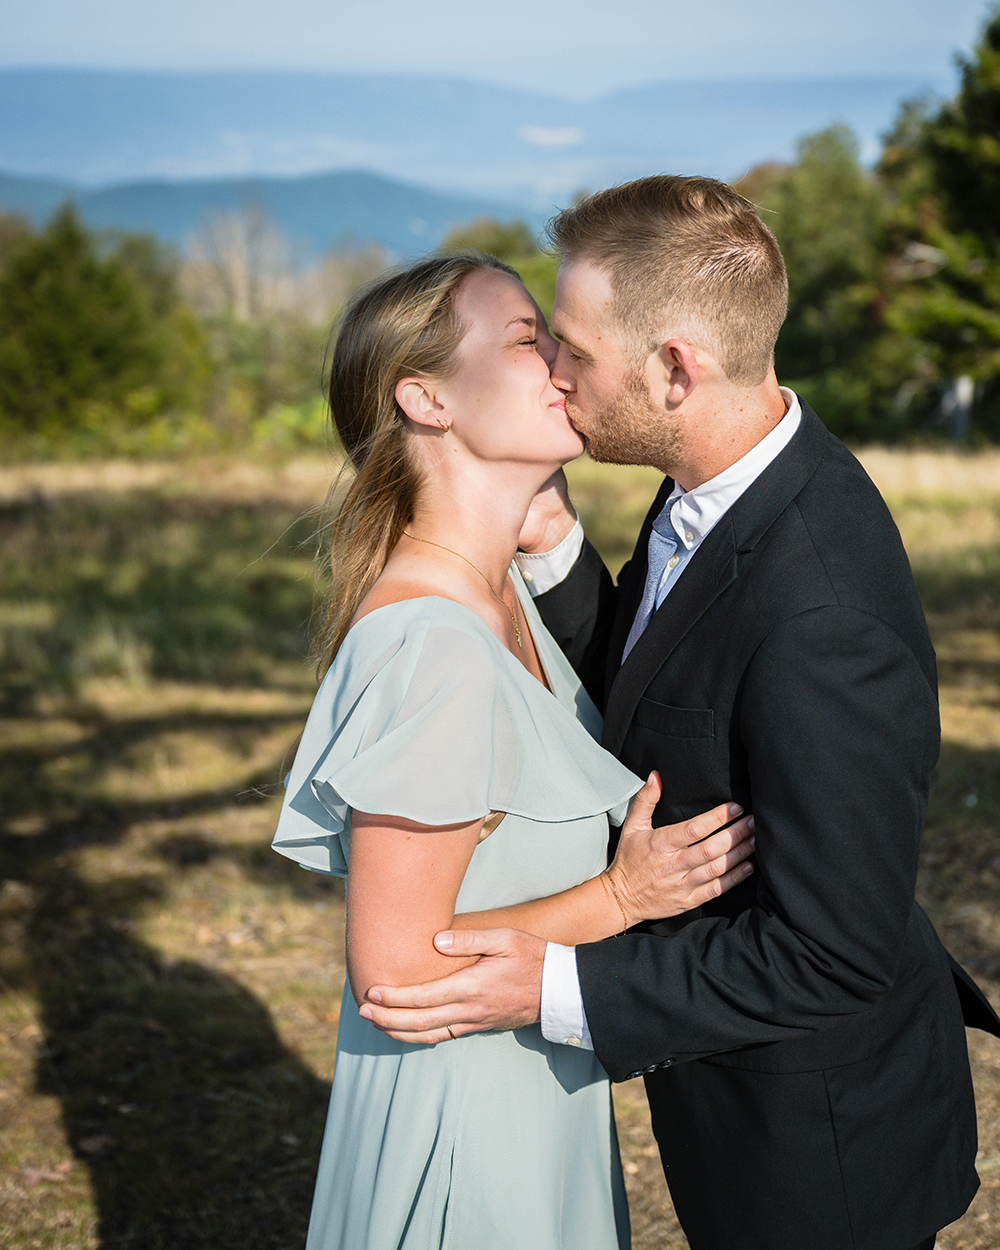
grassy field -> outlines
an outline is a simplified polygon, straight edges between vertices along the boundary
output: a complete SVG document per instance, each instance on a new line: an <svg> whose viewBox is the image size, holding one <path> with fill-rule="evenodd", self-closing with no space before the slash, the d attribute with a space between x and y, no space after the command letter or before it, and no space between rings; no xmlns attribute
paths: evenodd
<svg viewBox="0 0 1000 1250"><path fill-rule="evenodd" d="M343 900L340 884L302 872L268 850L283 770L310 702L314 679L305 657L305 625L313 603L309 509L322 499L332 462L316 458L274 465L258 462L38 465L0 471L0 1139L0 1248L139 1250L292 1250L302 1244L333 1062L342 963ZM894 510L911 556L939 652L945 742L925 838L919 896L950 946L1000 1000L1000 455L869 452L863 458ZM980 1111L982 1189L969 1213L939 1240L947 1250L986 1250L1000 1244L1000 1043L970 1034ZM617 1089L621 1138L632 1198L637 1250L681 1250L686 1245L669 1208L641 1097L635 1082ZM655 486L655 475L583 464L574 467L575 493L590 531L612 564L621 563Z"/></svg>

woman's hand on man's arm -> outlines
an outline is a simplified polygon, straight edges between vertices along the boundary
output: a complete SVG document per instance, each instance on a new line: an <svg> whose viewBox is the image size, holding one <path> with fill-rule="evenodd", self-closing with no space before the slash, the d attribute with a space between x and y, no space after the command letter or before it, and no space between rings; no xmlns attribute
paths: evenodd
<svg viewBox="0 0 1000 1250"><path fill-rule="evenodd" d="M743 809L735 803L723 804L690 819L670 826L653 827L652 816L662 792L661 778L655 770L633 801L621 833L615 858L607 872L623 905L628 925L675 916L707 903L737 885L753 871L753 865L744 861L753 853L755 844L753 815L743 817Z"/></svg>

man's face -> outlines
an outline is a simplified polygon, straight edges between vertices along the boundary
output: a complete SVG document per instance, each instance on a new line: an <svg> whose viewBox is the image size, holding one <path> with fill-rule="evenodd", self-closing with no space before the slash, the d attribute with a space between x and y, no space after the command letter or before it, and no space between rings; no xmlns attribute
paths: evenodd
<svg viewBox="0 0 1000 1250"><path fill-rule="evenodd" d="M651 464L669 473L683 442L680 430L666 409L657 405L651 393L646 368L653 353L641 361L612 316L612 292L608 276L587 261L569 261L560 266L551 329L561 344L552 370L552 382L566 394L566 412L575 428L586 437L589 455L602 463Z"/></svg>

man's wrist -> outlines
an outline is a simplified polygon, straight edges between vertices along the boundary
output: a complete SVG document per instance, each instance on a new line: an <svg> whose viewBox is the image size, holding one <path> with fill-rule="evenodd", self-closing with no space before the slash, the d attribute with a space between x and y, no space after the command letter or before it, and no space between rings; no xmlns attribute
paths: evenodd
<svg viewBox="0 0 1000 1250"><path fill-rule="evenodd" d="M543 965L541 995L541 1028L543 1036L549 1041L586 1049L594 1049L580 991L576 963L576 949L549 942L546 947Z"/></svg>
<svg viewBox="0 0 1000 1250"><path fill-rule="evenodd" d="M541 594L563 581L578 559L584 541L583 528L577 517L573 525L557 546L545 552L517 552L515 556L516 563L533 596Z"/></svg>
<svg viewBox="0 0 1000 1250"><path fill-rule="evenodd" d="M545 556L558 548L572 532L579 520L578 513L571 507L563 512L548 519L528 545L519 545L518 553L533 556Z"/></svg>

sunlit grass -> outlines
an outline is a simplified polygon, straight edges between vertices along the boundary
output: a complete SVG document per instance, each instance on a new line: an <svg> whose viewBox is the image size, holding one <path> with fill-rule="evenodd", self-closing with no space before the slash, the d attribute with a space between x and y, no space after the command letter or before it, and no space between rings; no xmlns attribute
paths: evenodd
<svg viewBox="0 0 1000 1250"><path fill-rule="evenodd" d="M302 1244L333 1056L342 978L343 892L337 883L302 872L269 850L281 782L314 689L304 630L314 601L310 509L322 502L336 461L320 456L274 464L248 458L186 464L114 462L26 465L0 470L0 875L0 1246L207 1250L287 1249ZM939 654L945 744L929 816L919 891L950 946L997 993L1000 971L1000 453L970 456L872 451L863 458L890 501L910 553ZM656 473L580 463L570 468L574 494L589 532L613 568L621 564L658 483ZM639 1089L630 1083L617 1096L638 1250L679 1250L685 1243L670 1212ZM996 1044L973 1037L981 1117L983 1188L971 1213L939 1240L946 1249L986 1250L1000 1242L1000 1071Z"/></svg>

